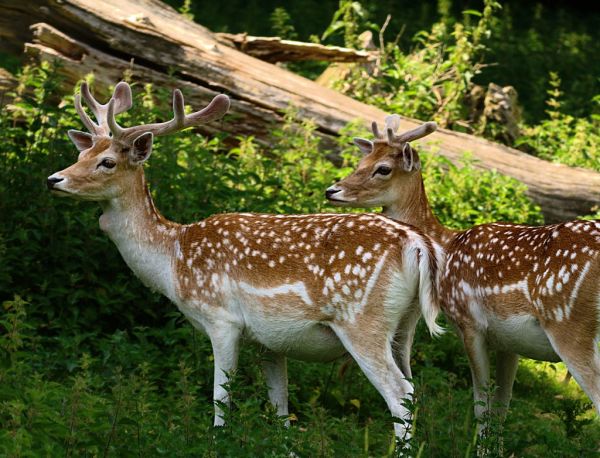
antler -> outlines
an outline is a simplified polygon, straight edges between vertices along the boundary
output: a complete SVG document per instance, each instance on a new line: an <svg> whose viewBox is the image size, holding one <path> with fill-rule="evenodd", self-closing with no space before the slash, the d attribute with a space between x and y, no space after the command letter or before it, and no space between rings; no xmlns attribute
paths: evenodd
<svg viewBox="0 0 600 458"><path fill-rule="evenodd" d="M425 123L418 127L395 137L395 141L399 143L407 143L419 139L428 135L432 133L437 130L437 124L432 121Z"/></svg>
<svg viewBox="0 0 600 458"><path fill-rule="evenodd" d="M74 100L76 110L87 129L94 135L100 136L109 134L109 128L107 118L109 103L114 100L116 104L115 111L115 115L131 109L132 103L131 87L125 82L120 82L116 85L110 100L105 104L100 104L92 95L90 91L89 86L85 81L81 85L80 94L76 94ZM98 122L95 124L82 107L81 100L82 96Z"/></svg>
<svg viewBox="0 0 600 458"><path fill-rule="evenodd" d="M230 106L230 100L226 95L222 94L215 96L208 106L201 110L185 116L184 99L180 89L175 89L173 93L173 110L174 116L170 121L122 128L115 120L115 116L118 112L113 99L109 100L107 117L108 125L113 138L128 139L138 134L150 132L157 136L169 134L193 126L209 122L213 120L221 118L228 110Z"/></svg>
<svg viewBox="0 0 600 458"><path fill-rule="evenodd" d="M390 115L385 118L385 131L388 136L388 140L390 137L390 130L393 137L394 132L399 128L400 122L400 115ZM373 120L371 127L372 127L372 131L374 135L377 139L384 139L383 135L379 131L377 123Z"/></svg>
<svg viewBox="0 0 600 458"><path fill-rule="evenodd" d="M391 145L393 144L406 143L419 139L432 133L437 130L437 124L431 121L427 122L416 128L398 135L395 135L395 131L399 128L400 122L400 117L397 115L390 115L385 118L385 130L387 137L386 139L380 132L377 124L374 120L371 125L373 134L377 140L387 140L387 143Z"/></svg>

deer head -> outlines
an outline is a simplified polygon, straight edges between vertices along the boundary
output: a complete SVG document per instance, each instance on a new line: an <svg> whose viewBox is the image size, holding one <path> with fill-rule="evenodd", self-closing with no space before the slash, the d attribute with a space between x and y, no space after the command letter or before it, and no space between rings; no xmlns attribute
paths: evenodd
<svg viewBox="0 0 600 458"><path fill-rule="evenodd" d="M83 123L90 132L71 130L67 133L80 152L77 162L65 169L50 176L47 181L48 188L57 195L68 196L82 200L104 201L116 198L132 187L137 172L141 173L143 164L151 155L154 136L166 135L193 126L209 122L222 117L229 110L230 102L226 95L217 95L208 106L199 111L185 115L183 94L177 88L173 94L173 107L174 117L170 121L123 128L117 122L114 116L129 109L132 103L131 89L127 83L121 81L115 88L109 102L103 105L97 102L91 94L86 83L81 85L81 95L75 95L75 107ZM85 100L96 118L96 123L87 115L81 104L81 96Z"/></svg>
<svg viewBox="0 0 600 458"><path fill-rule="evenodd" d="M414 129L399 135L395 133L399 126L400 116L392 115L385 118L385 135L381 134L376 122L372 122L372 130L375 137L374 141L355 137L354 142L365 155L354 172L326 190L326 198L334 205L356 207L366 207L387 206L398 201L398 196L405 195L408 200L411 192L404 192L410 189L410 184L418 184L421 179L420 174L421 165L418 153L410 146L409 142L419 139L435 131L438 126L433 122L428 122Z"/></svg>

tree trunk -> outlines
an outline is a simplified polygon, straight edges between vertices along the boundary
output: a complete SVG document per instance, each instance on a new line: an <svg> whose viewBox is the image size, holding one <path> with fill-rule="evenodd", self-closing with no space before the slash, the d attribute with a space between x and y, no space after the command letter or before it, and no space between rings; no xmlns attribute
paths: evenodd
<svg viewBox="0 0 600 458"><path fill-rule="evenodd" d="M300 116L311 119L318 125L318 135L331 141L348 122L358 119L367 124L374 120L382 122L386 113L376 108L359 102L278 67L221 44L210 31L178 14L175 10L156 0L1 0L3 13L0 17L0 46L13 51L31 39L30 25L36 22L48 23L68 35L62 35L48 27L37 27L37 43L27 45L28 52L40 59L58 58L65 63L68 85L93 69L103 85L116 83L127 68L133 70L133 78L171 87L182 86L190 92L190 104L199 106L217 92L224 92L231 96L233 115L214 128L236 134L251 134L263 142L269 142L269 132L275 123L281 123L283 113L290 104L298 108ZM465 134L442 130L426 138L439 146L439 153L456 162L468 150L477 161L477 167L494 170L521 180L529 187L529 195L541 206L548 221L559 221L590 213L593 207L600 202L600 173L550 163L513 149ZM415 127L419 122L403 117L402 124L404 129Z"/></svg>

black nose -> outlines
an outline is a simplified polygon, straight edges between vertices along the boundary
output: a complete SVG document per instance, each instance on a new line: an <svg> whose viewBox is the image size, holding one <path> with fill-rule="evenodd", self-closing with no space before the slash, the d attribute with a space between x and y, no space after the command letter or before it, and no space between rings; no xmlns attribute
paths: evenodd
<svg viewBox="0 0 600 458"><path fill-rule="evenodd" d="M335 194L341 191L341 189L327 189L325 194L326 196L326 198L330 198Z"/></svg>
<svg viewBox="0 0 600 458"><path fill-rule="evenodd" d="M53 177L49 177L47 180L47 188L49 189L53 189L54 185L64 180L64 178Z"/></svg>

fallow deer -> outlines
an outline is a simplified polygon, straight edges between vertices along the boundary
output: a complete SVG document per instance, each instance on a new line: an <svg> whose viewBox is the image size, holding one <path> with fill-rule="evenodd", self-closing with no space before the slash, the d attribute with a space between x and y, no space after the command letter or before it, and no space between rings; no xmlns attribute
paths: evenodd
<svg viewBox="0 0 600 458"><path fill-rule="evenodd" d="M356 138L355 143L365 155L354 172L327 190L326 197L336 205L356 207L383 207L384 215L420 228L444 247L447 255L439 291L442 310L456 326L462 338L470 363L473 381L476 417L481 420L489 410L490 405L495 406L500 419L505 418L511 396L518 363L518 355L545 361L563 361L600 413L600 356L598 352L598 339L600 332L600 221L575 221L538 227L504 223L483 224L461 232L449 229L441 225L431 210L424 187L419 156L409 143L436 131L436 124L431 122L399 135L395 133L399 126L399 116L386 117L384 136L380 134L377 124L373 122L374 141ZM493 402L488 398L489 374L488 348L496 351L496 391Z"/></svg>
<svg viewBox="0 0 600 458"><path fill-rule="evenodd" d="M281 416L288 416L286 356L307 360L331 361L349 352L384 398L393 416L405 420L411 416L402 401L411 395L409 356L404 354L397 366L392 355L392 341L397 333L411 336L421 311L432 334L442 331L435 321L439 308L436 294L437 268L443 257L443 250L420 231L379 215L338 214L278 215L244 213L218 214L193 224L182 225L167 220L156 209L146 185L143 165L152 152L153 136L168 134L222 117L231 104L225 95L218 95L201 111L185 115L182 92L175 90L173 96L174 118L167 122L123 128L115 121L115 115L128 109L132 104L130 87L122 82L117 85L110 101L103 106L93 98L86 83L82 85L81 93L98 120L96 124L82 108L80 95L75 96L76 109L89 132L68 131L80 153L76 163L48 177L48 188L57 195L99 202L103 211L99 225L115 243L125 261L142 282L169 298L189 320L210 338L214 355L214 400L229 403L225 387L229 373L236 368L241 337L260 345L267 353L264 365L270 400ZM397 422L394 428L399 437L408 437L408 422ZM223 425L223 413L216 402L214 425Z"/></svg>

